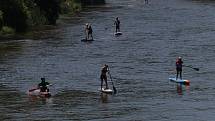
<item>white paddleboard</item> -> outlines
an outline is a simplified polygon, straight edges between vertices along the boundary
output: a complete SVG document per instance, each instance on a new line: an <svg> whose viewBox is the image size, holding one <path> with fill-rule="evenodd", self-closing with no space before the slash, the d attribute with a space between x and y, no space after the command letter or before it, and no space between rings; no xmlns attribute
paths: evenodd
<svg viewBox="0 0 215 121"><path fill-rule="evenodd" d="M121 35L122 35L122 32L116 32L115 34L116 36Z"/></svg>
<svg viewBox="0 0 215 121"><path fill-rule="evenodd" d="M169 78L169 80L174 82L183 84L188 85L190 84L190 81L185 79L181 79L177 78L179 79L173 78Z"/></svg>
<svg viewBox="0 0 215 121"><path fill-rule="evenodd" d="M101 92L105 93L109 93L109 94L113 93L113 90L111 89L107 89L103 88L98 90L102 91Z"/></svg>

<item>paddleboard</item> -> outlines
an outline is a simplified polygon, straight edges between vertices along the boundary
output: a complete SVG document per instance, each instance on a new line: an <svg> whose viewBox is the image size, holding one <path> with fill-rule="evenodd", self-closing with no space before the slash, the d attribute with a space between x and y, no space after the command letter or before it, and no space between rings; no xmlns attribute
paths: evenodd
<svg viewBox="0 0 215 121"><path fill-rule="evenodd" d="M179 79L173 78L169 78L169 80L174 82L183 84L188 85L190 85L190 81L189 80L181 79L177 78Z"/></svg>
<svg viewBox="0 0 215 121"><path fill-rule="evenodd" d="M121 35L122 35L122 32L116 32L115 34L116 36Z"/></svg>
<svg viewBox="0 0 215 121"><path fill-rule="evenodd" d="M83 39L80 41L85 42L91 42L95 40L93 39L88 39L90 40L87 39Z"/></svg>
<svg viewBox="0 0 215 121"><path fill-rule="evenodd" d="M49 92L41 92L40 89L32 89L28 91L28 95L30 96L34 96L45 97L50 97L51 95L51 93Z"/></svg>
<svg viewBox="0 0 215 121"><path fill-rule="evenodd" d="M103 89L99 89L101 92L111 94L113 93L113 90L109 89L101 88Z"/></svg>

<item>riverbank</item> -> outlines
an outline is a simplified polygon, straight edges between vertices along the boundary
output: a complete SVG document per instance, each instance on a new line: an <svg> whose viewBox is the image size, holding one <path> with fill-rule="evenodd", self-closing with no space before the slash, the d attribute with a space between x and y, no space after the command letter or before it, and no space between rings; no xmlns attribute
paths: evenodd
<svg viewBox="0 0 215 121"><path fill-rule="evenodd" d="M16 39L31 38L35 38L35 34L48 30L56 28L59 23L58 24L59 20L61 25L66 15L66 17L72 19L72 16L76 16L79 13L85 8L92 5L101 5L105 4L105 0L90 0L86 2L87 1L81 0L52 0L52 2L47 2L50 0L42 0L44 1L37 0L33 2L26 2L21 0L18 2L9 0L10 1L0 1L0 40L5 39ZM9 7L9 5L16 6L17 8L15 12L9 12L13 10ZM13 14L16 16L11 16Z"/></svg>
<svg viewBox="0 0 215 121"><path fill-rule="evenodd" d="M55 25L40 25L42 26L37 26L30 28L29 29L27 32L19 33L11 33L13 34L8 33L4 34L0 34L0 41L5 40L13 40L28 39L38 39L47 38L47 36L52 36L46 33L48 33L48 32L57 28L57 26Z"/></svg>

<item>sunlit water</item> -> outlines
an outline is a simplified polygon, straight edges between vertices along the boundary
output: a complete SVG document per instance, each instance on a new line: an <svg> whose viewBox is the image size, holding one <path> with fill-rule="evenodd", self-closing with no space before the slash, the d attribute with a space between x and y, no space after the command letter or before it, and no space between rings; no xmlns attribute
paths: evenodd
<svg viewBox="0 0 215 121"><path fill-rule="evenodd" d="M28 121L32 120L61 121L68 120L119 121L131 121L135 120L142 121L211 121L215 120L215 97L215 82L214 80L215 64L214 60L215 44L214 40L215 36L215 2L203 2L187 0L149 0L149 4L144 4L144 0L108 0L107 5L100 7L92 8L88 11L83 12L71 20L67 20L65 25L60 25L57 29L44 32L49 36L42 39L28 40L13 40L0 42L0 91L0 120L11 121ZM118 92L116 95L110 95L100 94L98 90L100 83L99 78L101 66L105 63L109 65L111 74L116 88ZM184 67L183 73L183 77L191 81L190 86L178 85L172 82L167 79L175 76L175 60L177 56L182 56L185 64L200 68L200 72L192 69ZM50 88L52 94L51 98L44 99L33 97L29 97L26 93L28 89L39 83L41 77L46 77L47 81L53 84ZM84 43L80 41L84 36L83 32L84 24L88 22L92 24L95 41L91 43ZM113 35L114 31L113 24L114 20L117 15L120 19L122 24L121 29L124 35L117 37Z"/></svg>

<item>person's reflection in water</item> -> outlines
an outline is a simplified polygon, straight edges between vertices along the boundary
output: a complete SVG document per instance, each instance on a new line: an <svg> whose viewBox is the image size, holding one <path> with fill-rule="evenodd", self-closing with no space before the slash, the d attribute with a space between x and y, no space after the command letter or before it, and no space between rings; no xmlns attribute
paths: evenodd
<svg viewBox="0 0 215 121"><path fill-rule="evenodd" d="M45 104L53 104L53 99L51 98L46 98L35 96L30 96L29 98L28 96L28 101L29 101L31 105L36 104L38 104L38 102L44 105Z"/></svg>
<svg viewBox="0 0 215 121"><path fill-rule="evenodd" d="M179 95L183 95L183 91L182 87L183 85L181 84L177 84L177 92ZM190 87L189 85L184 85L185 86L186 93L189 93Z"/></svg>
<svg viewBox="0 0 215 121"><path fill-rule="evenodd" d="M186 91L188 94L190 91L190 85L185 85Z"/></svg>
<svg viewBox="0 0 215 121"><path fill-rule="evenodd" d="M177 92L180 96L181 95L183 94L182 88L182 84L177 84Z"/></svg>
<svg viewBox="0 0 215 121"><path fill-rule="evenodd" d="M101 102L103 103L107 103L108 101L108 94L102 93L101 93L100 97L101 95Z"/></svg>

